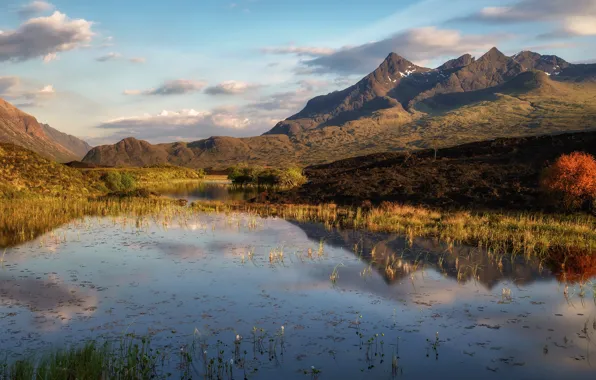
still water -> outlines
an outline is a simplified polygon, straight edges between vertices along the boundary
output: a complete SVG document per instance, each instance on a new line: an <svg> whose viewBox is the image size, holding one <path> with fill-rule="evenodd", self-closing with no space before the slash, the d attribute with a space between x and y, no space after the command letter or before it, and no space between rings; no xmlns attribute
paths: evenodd
<svg viewBox="0 0 596 380"><path fill-rule="evenodd" d="M434 241L419 239L409 243L397 235L347 231L327 231L322 225L297 223L278 219L264 219L242 213L229 215L217 214L197 214L163 223L158 218L139 221L122 218L88 218L73 222L25 244L7 249L0 273L0 354L13 359L86 339L115 338L126 332L152 336L153 343L174 350L184 350L197 338L214 354L219 340L225 356L232 358L237 335L241 336L240 351L245 352L247 372L236 371L237 378L274 379L309 379L315 367L319 379L459 378L594 379L596 374L596 322L595 289L591 282L564 284L537 260L495 258L478 248L457 247L450 251Z"/></svg>
<svg viewBox="0 0 596 380"><path fill-rule="evenodd" d="M197 201L210 201L214 200L221 201L246 201L256 197L259 193L259 189L253 188L231 187L229 181L204 181L197 184L192 182L188 183L174 183L170 185L154 189L158 192L173 198L181 198L186 199L190 202Z"/></svg>

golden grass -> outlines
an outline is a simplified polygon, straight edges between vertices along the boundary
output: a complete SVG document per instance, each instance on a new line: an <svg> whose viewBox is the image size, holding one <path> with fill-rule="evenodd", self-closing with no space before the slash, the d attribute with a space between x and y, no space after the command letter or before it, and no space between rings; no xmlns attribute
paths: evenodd
<svg viewBox="0 0 596 380"><path fill-rule="evenodd" d="M391 232L401 234L411 239L415 237L435 237L449 244L461 244L484 247L494 252L544 257L553 252L579 252L593 254L596 250L596 218L586 215L548 215L537 213L510 213L459 211L442 211L419 207L389 204L367 210L359 208L341 207L331 204L315 206L301 205L278 205L239 203L194 202L193 209L200 211L230 212L235 211L253 213L265 217L279 217L304 222L320 222L329 227L363 229L375 232Z"/></svg>

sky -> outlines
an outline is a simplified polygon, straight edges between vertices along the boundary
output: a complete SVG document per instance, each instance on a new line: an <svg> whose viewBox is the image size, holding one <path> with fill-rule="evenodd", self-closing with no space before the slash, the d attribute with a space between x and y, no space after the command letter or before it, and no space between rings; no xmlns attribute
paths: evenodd
<svg viewBox="0 0 596 380"><path fill-rule="evenodd" d="M0 96L45 123L59 130L85 139L93 145L108 144L132 136L152 142L192 141L216 135L244 137L261 134L282 120L301 110L310 98L348 87L376 68L391 51L423 66L436 67L446 60L468 53L478 57L495 45L508 56L524 50L556 55L575 63L596 61L596 0L212 0L70 0L34 1L0 0Z"/></svg>

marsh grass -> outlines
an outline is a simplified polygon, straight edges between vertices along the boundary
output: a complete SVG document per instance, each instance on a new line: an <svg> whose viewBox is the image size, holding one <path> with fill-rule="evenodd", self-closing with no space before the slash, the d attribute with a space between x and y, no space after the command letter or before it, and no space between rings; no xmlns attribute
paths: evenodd
<svg viewBox="0 0 596 380"><path fill-rule="evenodd" d="M537 213L450 211L434 210L428 208L386 203L368 210L350 207L339 207L333 204L327 204L315 206L305 205L280 205L247 203L193 202L193 210L207 212L244 212L265 217L278 217L303 222L312 222L323 223L330 228L364 229L373 232L386 232L402 234L412 243L416 237L437 238L451 247L455 244L463 244L486 249L493 254L522 255L528 257L536 256L542 258L546 257L554 252L592 254L596 251L596 217L582 214L570 215L556 215Z"/></svg>
<svg viewBox="0 0 596 380"><path fill-rule="evenodd" d="M112 198L108 197L100 199L74 198L66 200L59 198L50 197L41 199L18 199L7 201L0 201L0 248L5 248L31 240L66 223L88 216L112 217L125 215L136 223L140 228L145 222L137 218L160 215L163 222L171 221L173 216L187 211L187 209L178 205L175 201L169 199L155 198Z"/></svg>
<svg viewBox="0 0 596 380"><path fill-rule="evenodd" d="M55 351L35 357L24 358L12 363L6 363L0 366L0 379L21 380L37 379L41 380L60 379L146 379L157 378L164 358L164 354L152 348L147 338L137 338L131 335L127 335L119 342L115 344L109 342L101 343L91 341L78 348L71 348Z"/></svg>

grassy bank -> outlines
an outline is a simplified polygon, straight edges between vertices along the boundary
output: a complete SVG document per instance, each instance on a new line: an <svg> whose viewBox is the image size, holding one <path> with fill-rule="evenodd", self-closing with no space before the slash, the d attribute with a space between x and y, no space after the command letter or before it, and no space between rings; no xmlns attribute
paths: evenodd
<svg viewBox="0 0 596 380"><path fill-rule="evenodd" d="M121 174L126 173L133 177L138 187L144 187L156 184L165 183L169 183L173 181L178 181L201 180L206 177L205 172L200 169L194 169L169 165L156 165L152 166L132 168L102 168L80 169L85 175L93 181L98 181L113 171Z"/></svg>
<svg viewBox="0 0 596 380"><path fill-rule="evenodd" d="M238 203L196 202L191 206L198 211L231 212L235 211L252 213L267 217L277 217L304 222L321 222L330 227L357 229L364 229L376 232L390 232L406 235L411 241L416 237L435 237L450 245L463 244L487 248L496 253L522 254L528 256L546 257L553 253L596 254L596 218L588 215L548 215L537 213L515 213L456 211L445 211L387 203L378 207L364 208L339 207L333 204L315 206L301 205L281 205Z"/></svg>

